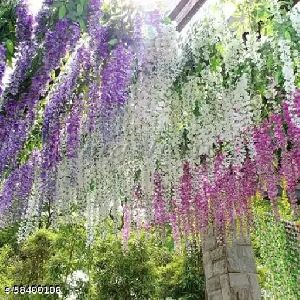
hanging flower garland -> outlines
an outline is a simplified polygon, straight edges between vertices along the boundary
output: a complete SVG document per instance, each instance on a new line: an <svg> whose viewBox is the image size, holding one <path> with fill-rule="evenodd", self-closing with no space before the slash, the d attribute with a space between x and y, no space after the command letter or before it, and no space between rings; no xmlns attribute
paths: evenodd
<svg viewBox="0 0 300 300"><path fill-rule="evenodd" d="M30 69L32 63L25 54L21 55L11 80L2 97L2 109L5 113L0 115L0 137L3 143L0 147L0 171L1 177L0 214L25 218L20 235L27 235L34 226L28 219L42 217L45 210L49 212L48 221L52 224L76 210L87 219L88 242L92 242L95 226L108 216L119 222L119 208L123 207L123 236L127 240L132 224L142 227L171 223L175 240L203 232L211 222L223 233L241 219L251 224L251 199L258 192L267 194L278 218L277 199L279 185L286 186L293 210L297 213L295 190L300 176L299 142L300 94L297 88L299 63L293 54L298 44L298 37L289 38L280 31L280 24L287 24L291 36L296 25L295 19L272 4L271 12L276 18L267 18L264 22L272 27L274 34L259 38L255 28L249 27L250 34L244 43L238 32L231 30L225 19L214 22L210 17L193 26L186 40L178 44L174 26L162 23L156 11L147 18L140 12L129 26L132 29L120 36L119 28L101 23L105 15L101 0L91 0L87 5L87 31L83 35L77 23L64 17L56 21L52 29L42 28L42 15L49 15L51 0L38 17L34 26L24 7L20 6L18 28L19 44L26 41L42 53L38 66L33 72L29 85L24 91L20 88L27 78L24 70ZM28 144L37 129L40 138L34 146L34 155ZM255 7L248 3L251 12L255 13ZM19 206L20 212L14 214L15 205ZM152 36L147 30L151 22ZM25 31L23 24L30 24Z"/></svg>

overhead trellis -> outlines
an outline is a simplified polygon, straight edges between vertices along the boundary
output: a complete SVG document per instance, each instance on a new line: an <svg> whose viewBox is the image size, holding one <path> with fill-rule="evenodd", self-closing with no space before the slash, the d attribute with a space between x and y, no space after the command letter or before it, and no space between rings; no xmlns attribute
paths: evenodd
<svg viewBox="0 0 300 300"><path fill-rule="evenodd" d="M171 12L169 17L177 23L176 30L180 31L186 26L197 13L206 1L207 0L181 0Z"/></svg>
<svg viewBox="0 0 300 300"><path fill-rule="evenodd" d="M0 135L0 157L1 193L0 204L1 226L13 221L22 220L19 237L27 236L46 215L48 226L62 219L85 218L90 240L96 225L110 215L118 223L123 221L123 235L127 238L131 224L142 227L171 224L175 239L200 233L212 222L223 233L239 219L246 224L251 223L251 198L258 193L267 194L278 218L277 198L279 185L287 191L292 209L298 214L296 189L300 175L300 127L299 24L300 14L299 5L289 10L279 2L269 0L248 2L238 10L240 21L229 25L220 8L219 18L209 15L199 23L192 26L185 37L177 38L175 24L168 24L157 11L145 13L115 1L111 3L98 0L83 1L77 15L70 14L69 8L60 2L47 0L37 17L31 17L22 1L17 11L17 44L15 68L9 82L1 94ZM249 33L245 42L241 37L246 28ZM1 66L0 77L4 70Z"/></svg>

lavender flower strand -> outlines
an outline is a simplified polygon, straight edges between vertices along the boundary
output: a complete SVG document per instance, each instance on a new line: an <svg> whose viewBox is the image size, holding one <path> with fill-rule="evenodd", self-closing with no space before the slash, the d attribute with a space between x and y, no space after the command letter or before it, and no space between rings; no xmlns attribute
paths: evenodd
<svg viewBox="0 0 300 300"><path fill-rule="evenodd" d="M29 12L27 4L22 0L19 5L18 5L16 10L17 18L16 32L17 38L17 43L19 44L26 41L30 41L32 36L33 16L29 14Z"/></svg>
<svg viewBox="0 0 300 300"><path fill-rule="evenodd" d="M60 159L60 141L61 121L61 117L65 112L65 106L72 94L77 82L78 77L82 68L83 60L82 60L85 55L85 49L83 45L80 45L71 59L70 58L71 63L67 72L58 85L53 93L50 97L48 104L45 109L44 120L42 131L43 146L42 153L42 166L43 170L41 174L42 184L42 192L43 194L41 202L50 204L53 201L56 189L57 171L57 165Z"/></svg>
<svg viewBox="0 0 300 300"><path fill-rule="evenodd" d="M20 86L27 72L31 65L33 56L37 50L32 39L33 35L33 17L29 13L27 5L21 1L16 10L17 18L16 34L17 36L17 46L16 63L13 74L7 89L10 95L17 95Z"/></svg>
<svg viewBox="0 0 300 300"><path fill-rule="evenodd" d="M131 51L127 49L125 45L121 43L117 47L112 53L110 58L107 64L104 68L102 78L103 85L102 86L102 102L104 106L112 107L113 106L124 105L126 102L128 94L128 86L131 80L132 72L133 55Z"/></svg>
<svg viewBox="0 0 300 300"><path fill-rule="evenodd" d="M29 160L27 163L17 168L11 173L6 181L5 181L3 189L0 195L0 215L2 215L6 210L10 208L14 200L14 199L20 201L20 207L25 206L25 202L29 195L32 187L34 175L34 160Z"/></svg>
<svg viewBox="0 0 300 300"><path fill-rule="evenodd" d="M44 64L33 78L28 92L17 102L10 100L6 105L7 116L0 116L0 136L4 144L0 148L0 154L2 158L0 164L0 175L5 168L15 161L17 154L21 149L29 130L33 125L35 114L35 108L41 96L45 93L47 84L51 79L49 74L58 66L62 57L65 56L68 47L72 49L77 39L79 39L80 33L78 26L73 25L64 19L57 22L54 32L48 32L46 35ZM27 114L22 118L19 117L22 116L27 109Z"/></svg>

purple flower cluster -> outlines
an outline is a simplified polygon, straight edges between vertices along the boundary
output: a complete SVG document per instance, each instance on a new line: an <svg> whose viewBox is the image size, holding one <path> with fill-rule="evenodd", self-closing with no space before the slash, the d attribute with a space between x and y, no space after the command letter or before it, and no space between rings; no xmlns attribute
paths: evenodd
<svg viewBox="0 0 300 300"><path fill-rule="evenodd" d="M20 43L26 41L30 41L32 37L33 17L33 16L29 14L28 7L25 1L21 0L16 10L17 19L16 22L16 30L17 42Z"/></svg>
<svg viewBox="0 0 300 300"><path fill-rule="evenodd" d="M20 170L19 169L15 169L10 175L6 181L5 182L2 191L0 195L0 214L1 216L4 212L6 210L11 206L14 196L14 195L18 182Z"/></svg>
<svg viewBox="0 0 300 300"><path fill-rule="evenodd" d="M210 176L205 165L193 168L185 161L183 165L183 173L179 182L179 190L180 194L179 201L173 201L173 208L168 214L176 239L180 235L179 231L186 236L206 229L210 221L214 221L216 228L223 232L228 224L234 225L236 218L247 219L250 224L252 220L251 199L259 191L262 195L266 191L271 202L275 217L280 218L277 206L278 186L282 183L282 179L286 180L287 191L294 213L297 214L297 206L296 189L300 176L300 129L293 122L288 103L286 101L283 105L283 114L273 114L260 125L253 129L253 139L255 146L255 156L253 160L247 157L242 166L226 166L223 155L219 154L215 157L213 170ZM156 195L153 202L153 207L156 225L161 225L161 218L157 218L159 207ZM156 182L153 189L161 200L166 197ZM295 107L299 106L300 93L297 91L295 95ZM278 158L278 150L281 150ZM197 182L193 186L192 182ZM287 132L285 127L287 124Z"/></svg>
<svg viewBox="0 0 300 300"><path fill-rule="evenodd" d="M54 31L46 33L45 44L45 50L44 63L34 76L32 79L31 84L27 92L21 95L19 100L17 101L11 98L5 103L4 109L7 114L0 115L0 137L3 142L0 148L1 161L0 162L0 175L6 167L14 165L19 151L21 150L29 132L33 125L35 117L35 111L36 105L39 101L41 96L45 94L48 88L48 84L51 80L50 73L59 66L61 58L64 57L68 48L74 47L75 38L79 39L79 30L78 26L70 26L70 23L64 20L57 21Z"/></svg>
<svg viewBox="0 0 300 300"><path fill-rule="evenodd" d="M80 125L82 114L83 104L83 100L81 95L77 96L76 96L69 116L67 122L67 157L72 158L73 158L77 155L77 151L79 146L80 138Z"/></svg>
<svg viewBox="0 0 300 300"><path fill-rule="evenodd" d="M35 16L34 33L37 39L38 40L43 37L48 30L48 26L47 26L49 18L53 12L52 8L53 0L44 0L43 3L42 7L37 16Z"/></svg>
<svg viewBox="0 0 300 300"><path fill-rule="evenodd" d="M78 25L65 19L60 19L56 24L54 30L46 33L45 42L45 55L43 61L45 70L51 70L56 68L59 64L60 60L65 54L68 49L73 49L80 36L80 29Z"/></svg>
<svg viewBox="0 0 300 300"><path fill-rule="evenodd" d="M26 202L30 194L32 188L34 176L35 166L35 162L34 157L25 164L17 168L12 172L10 173L9 177L5 180L4 186L0 195L0 216L8 209L9 209L14 201L18 201L18 209L22 211L22 208L26 207ZM22 213L20 211L19 215Z"/></svg>
<svg viewBox="0 0 300 300"><path fill-rule="evenodd" d="M70 68L65 76L61 80L53 93L50 97L49 101L45 109L44 117L44 121L42 130L43 142L43 168L46 170L52 169L56 165L59 160L59 147L61 124L61 116L65 113L66 109L66 105L70 99L75 88L81 70L82 62L82 53L85 51L82 45L77 51L71 63Z"/></svg>
<svg viewBox="0 0 300 300"><path fill-rule="evenodd" d="M276 146L272 140L271 131L271 123L267 120L265 120L260 127L256 128L254 132L254 139L256 154L257 173L258 173L260 180L260 192L262 193L266 190L271 201L274 211L276 211L276 215L278 215L277 210L277 199L278 189L277 187L280 182L279 178L274 166L274 151L276 150Z"/></svg>
<svg viewBox="0 0 300 300"><path fill-rule="evenodd" d="M97 81L92 81L89 92L89 129L94 130L96 123L100 125L101 123L101 130L104 141L111 141L113 133L112 127L114 123L114 114L121 113L122 107L127 102L128 92L128 87L132 77L132 72L133 54L122 42L114 49L104 65L101 76L101 82L102 84L100 90Z"/></svg>
<svg viewBox="0 0 300 300"><path fill-rule="evenodd" d="M22 33L24 26L26 29L26 37L19 41L16 57L16 62L12 76L10 82L6 92L12 95L17 95L19 91L20 86L27 76L26 76L32 65L33 60L38 53L43 39L45 34L48 30L47 23L47 18L51 15L51 11L50 7L51 3L44 3L42 9L37 16L35 22L35 26L32 25L32 16L25 17L28 15L27 6L22 4L19 11L20 17L19 16L20 21L19 24L20 30ZM47 53L47 48L45 52Z"/></svg>
<svg viewBox="0 0 300 300"><path fill-rule="evenodd" d="M293 117L289 110L289 104L284 102L283 106L283 110L284 120L287 125L287 139L291 145L291 149L283 149L282 154L280 173L285 178L287 185L287 193L290 199L291 203L293 209L295 214L298 214L297 201L295 190L300 177L300 128L295 125L293 121ZM295 104L297 111L299 108L299 100L300 96L299 91L296 91L295 96Z"/></svg>
<svg viewBox="0 0 300 300"><path fill-rule="evenodd" d="M57 85L52 85L44 114L42 132L41 171L42 169L42 202L50 200L54 198L56 182L56 170L61 154L61 133L66 122L66 155L70 158L75 157L80 138L80 129L83 110L83 98L74 96L80 73L84 72L86 76L85 80L90 86L89 97L93 101L89 101L91 118L95 115L94 121L99 123L104 121L106 128L112 120L110 110L120 106L126 102L128 94L128 87L132 74L133 55L126 45L121 43L109 54L109 29L101 26L100 21L102 14L101 9L102 1L92 0L89 2L88 23L88 29L90 36L89 51L83 47L76 50L71 66L65 75L63 72ZM12 182L17 175L25 168L18 166L17 159L32 128L36 117L36 109L39 102L48 92L52 73L61 65L61 60L68 51L72 52L80 37L80 29L78 25L64 19L57 21L52 30L48 30L47 21L51 13L50 7L52 0L44 1L44 6L35 20L28 14L26 5L22 1L17 10L18 19L17 29L19 57L8 90L0 118L0 137L3 142L0 146L0 175L6 170L12 170L6 182L6 187L4 191L13 190L18 191ZM41 64L31 78L27 78L30 74L32 62L36 54L43 55ZM29 82L29 86L24 92L19 88L25 80ZM20 189L20 195L26 195L27 190L24 185L24 190ZM7 195L5 203L12 203ZM71 103L70 114L68 112ZM103 116L102 121L98 117ZM71 98L75 99L73 104Z"/></svg>
<svg viewBox="0 0 300 300"><path fill-rule="evenodd" d="M131 51L121 42L112 52L105 66L102 75L102 79L101 100L105 108L115 107L116 106L123 105L126 103L128 94L128 87L130 82L132 78L132 71L133 55Z"/></svg>
<svg viewBox="0 0 300 300"><path fill-rule="evenodd" d="M180 211L184 233L188 236L191 232L191 219L188 217L192 215L191 214L192 206L191 208L192 198L192 177L191 172L190 165L188 162L184 162L183 165L183 174L180 179L180 185L179 189L180 197Z"/></svg>
<svg viewBox="0 0 300 300"><path fill-rule="evenodd" d="M207 169L205 165L198 167L197 173L196 171L197 176L196 180L198 184L198 188L195 192L195 196L194 200L195 204L195 217L196 223L195 225L199 231L204 231L205 228L207 228L209 219L208 216L209 212L208 195L208 176Z"/></svg>
<svg viewBox="0 0 300 300"><path fill-rule="evenodd" d="M20 86L22 82L25 78L26 74L31 66L33 58L37 50L37 46L34 42L33 37L33 17L29 13L27 4L22 1L21 2L16 9L17 19L16 33L17 37L17 48L16 63L14 72L11 79L7 91L12 95L17 95Z"/></svg>
<svg viewBox="0 0 300 300"><path fill-rule="evenodd" d="M100 20L102 16L102 12L101 8L102 4L102 0L90 0L88 8L88 30L90 37L90 47L92 51L94 56L93 58L98 65L101 64L102 60L106 58L109 54L109 47L108 43L109 39L109 29L100 25Z"/></svg>

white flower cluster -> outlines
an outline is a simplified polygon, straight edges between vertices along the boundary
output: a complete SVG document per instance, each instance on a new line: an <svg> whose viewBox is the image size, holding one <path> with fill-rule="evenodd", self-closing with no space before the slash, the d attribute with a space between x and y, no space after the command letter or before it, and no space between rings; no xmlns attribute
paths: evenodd
<svg viewBox="0 0 300 300"><path fill-rule="evenodd" d="M188 42L193 56L197 62L200 60L204 60L208 61L210 58L210 48L214 45L219 41L221 35L224 34L224 29L226 32L226 26L224 26L224 19L216 21L216 19L212 16L208 16L204 19L195 26L192 26L186 33L185 39L185 43Z"/></svg>
<svg viewBox="0 0 300 300"><path fill-rule="evenodd" d="M295 79L294 68L293 63L291 57L291 53L289 41L282 39L281 38L278 42L279 49L280 53L280 58L283 66L282 69L285 81L284 83L284 87L288 97L292 97L292 95L295 90Z"/></svg>
<svg viewBox="0 0 300 300"><path fill-rule="evenodd" d="M82 295L82 291L85 285L89 280L89 279L88 275L81 270L76 270L71 274L67 276L67 278L66 282L71 290L67 296L66 300L72 300L81 299Z"/></svg>
<svg viewBox="0 0 300 300"><path fill-rule="evenodd" d="M18 231L18 241L19 243L23 241L38 227L39 205L39 201L40 199L39 194L41 181L39 172L35 172L35 178L33 187L30 195L28 201L26 210L23 212L22 221Z"/></svg>
<svg viewBox="0 0 300 300"><path fill-rule="evenodd" d="M255 33L249 33L247 36L246 46L244 50L246 52L245 55L245 59L249 59L254 64L255 64L258 69L261 69L264 62L262 56L260 52L261 47L262 49L263 44L267 42L267 40L265 39L261 39L261 41L258 41L257 34Z"/></svg>
<svg viewBox="0 0 300 300"><path fill-rule="evenodd" d="M224 55L224 60L226 71L226 72L231 73L233 73L236 69L245 59L244 52L244 48L243 41L242 39L232 38L232 35L229 35L227 45L225 48Z"/></svg>
<svg viewBox="0 0 300 300"><path fill-rule="evenodd" d="M140 170L140 175L143 191L149 199L152 193L152 179L151 175L155 171L156 161L160 160L169 143L162 142L161 137L169 128L171 110L172 96L170 90L176 74L178 51L175 28L165 26L148 49L147 59L144 66L144 71L140 76L136 84L132 86L130 98L125 114L122 129L123 134L119 142L125 146L116 148L117 156L116 165L116 169L120 176L125 175L126 184L125 193L130 195L134 184L135 173Z"/></svg>
<svg viewBox="0 0 300 300"><path fill-rule="evenodd" d="M291 9L290 14L290 19L293 27L299 36L300 36L300 4L299 2Z"/></svg>
<svg viewBox="0 0 300 300"><path fill-rule="evenodd" d="M289 41L284 40L280 39L278 45L279 43L280 58L282 62L283 66L282 68L285 81L284 83L284 87L287 94L287 98L289 103L289 110L291 114L294 124L298 127L300 127L300 118L297 113L297 108L295 107L293 99L294 99L295 85L295 76L294 65L292 60L292 56L290 48Z"/></svg>
<svg viewBox="0 0 300 300"><path fill-rule="evenodd" d="M67 280L67 284L68 284L72 287L76 287L79 281L80 282L88 282L89 280L89 279L88 275L81 270L77 270L72 273L73 274L68 275Z"/></svg>

